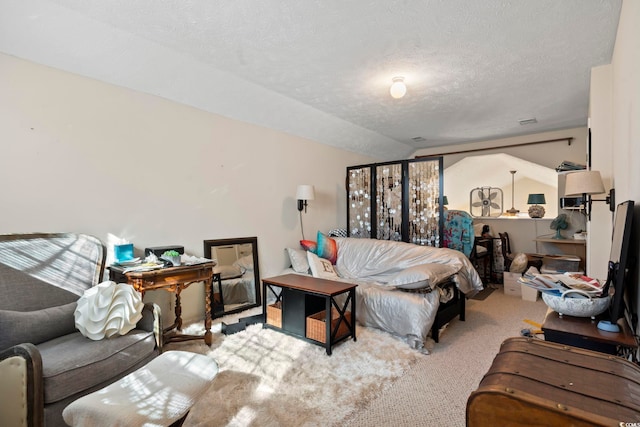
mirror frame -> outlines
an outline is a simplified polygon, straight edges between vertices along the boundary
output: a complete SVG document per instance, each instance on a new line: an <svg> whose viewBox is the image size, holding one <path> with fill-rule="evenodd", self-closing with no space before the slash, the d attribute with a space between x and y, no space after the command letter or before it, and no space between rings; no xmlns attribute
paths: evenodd
<svg viewBox="0 0 640 427"><path fill-rule="evenodd" d="M216 286L221 284L214 279L211 291L211 317L212 319L221 317L225 315L242 312L248 309L262 305L260 275L259 270L257 237L246 237L242 238L208 239L203 241L204 258L211 258L211 248L218 246L252 244L252 254L254 270L254 281L256 302L244 304L230 310L225 310L224 307L221 311L217 311L213 296Z"/></svg>

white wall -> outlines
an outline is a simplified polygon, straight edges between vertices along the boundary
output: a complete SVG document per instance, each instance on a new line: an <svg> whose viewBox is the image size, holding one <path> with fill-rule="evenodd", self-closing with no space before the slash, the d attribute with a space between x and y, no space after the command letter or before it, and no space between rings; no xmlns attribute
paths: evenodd
<svg viewBox="0 0 640 427"><path fill-rule="evenodd" d="M590 84L590 106L589 110L591 134L591 170L600 171L606 191L612 187L613 166L612 137L612 65L606 65L592 68ZM592 202L591 221L588 221L587 228L588 234L587 257L588 275L604 280L607 276L610 253L610 243L613 229L612 224L613 215L610 210L610 206L602 202ZM604 200L606 195L593 195L593 199ZM598 245L594 242L604 242Z"/></svg>
<svg viewBox="0 0 640 427"><path fill-rule="evenodd" d="M0 54L0 191L0 234L35 231L91 233L106 242L115 237L131 240L139 253L144 247L176 244L184 245L187 253L202 255L204 239L257 236L262 277L278 274L286 265L285 246L297 246L301 236L294 192L298 184L315 184L316 196L304 217L306 238L315 238L315 231L346 226L345 180L346 166L375 162L380 160L219 116L159 98L82 77ZM194 286L185 291L184 316L187 320L203 315L202 290ZM158 299L170 320L167 294L148 297Z"/></svg>
<svg viewBox="0 0 640 427"><path fill-rule="evenodd" d="M617 201L634 200L636 204L640 204L640 169L638 165L640 157L640 78L640 39L637 32L640 27L640 2L633 0L624 0L616 40L612 62L613 71L612 82L612 116L613 124L612 128L613 176L613 183L616 190L616 197ZM640 207L635 208L633 246L631 252L638 263L640 250ZM638 290L640 280L640 269L637 265L634 284ZM636 299L636 307L640 306L640 294ZM640 330L640 322L635 331Z"/></svg>

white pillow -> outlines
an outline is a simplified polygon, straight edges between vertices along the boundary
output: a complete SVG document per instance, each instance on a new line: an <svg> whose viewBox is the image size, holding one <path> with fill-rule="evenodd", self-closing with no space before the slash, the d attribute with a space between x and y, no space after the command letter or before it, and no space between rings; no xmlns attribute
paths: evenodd
<svg viewBox="0 0 640 427"><path fill-rule="evenodd" d="M247 271L253 271L254 268L253 263L253 256L251 255L247 255L245 256L240 258L235 261L232 265L241 268L241 269L243 273Z"/></svg>
<svg viewBox="0 0 640 427"><path fill-rule="evenodd" d="M410 267L399 272L387 283L401 289L416 289L430 287L433 289L439 284L445 281L460 270L460 266L455 266L446 264L428 263Z"/></svg>
<svg viewBox="0 0 640 427"><path fill-rule="evenodd" d="M319 257L311 252L307 252L307 259L312 272L312 276L318 278L332 279L336 279L340 276L338 276L334 267L329 260Z"/></svg>
<svg viewBox="0 0 640 427"><path fill-rule="evenodd" d="M235 265L225 265L223 266L218 266L214 267L213 272L216 273L220 273L220 280L238 278L243 275L243 270L239 266Z"/></svg>
<svg viewBox="0 0 640 427"><path fill-rule="evenodd" d="M309 273L309 263L307 259L306 251L300 249L290 248L286 248L293 270L299 273Z"/></svg>
<svg viewBox="0 0 640 427"><path fill-rule="evenodd" d="M85 291L77 303L76 309L74 313L75 325L81 334L93 340L99 340L110 337L116 334L123 335L134 329L137 323L142 317L143 304L141 294L128 284L117 284L112 281L105 281Z"/></svg>

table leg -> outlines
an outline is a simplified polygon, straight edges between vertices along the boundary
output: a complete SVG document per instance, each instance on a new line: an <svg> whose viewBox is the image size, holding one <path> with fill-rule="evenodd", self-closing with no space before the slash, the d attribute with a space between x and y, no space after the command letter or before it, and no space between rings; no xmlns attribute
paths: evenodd
<svg viewBox="0 0 640 427"><path fill-rule="evenodd" d="M325 312L326 316L325 320L326 332L325 346L327 355L332 355L332 347L333 341L331 324L332 322L332 297L326 297Z"/></svg>
<svg viewBox="0 0 640 427"><path fill-rule="evenodd" d="M205 331L204 339L206 345L211 346L212 342L211 323L212 323L211 316L211 302L212 282L212 278L205 281L205 321L204 319Z"/></svg>
<svg viewBox="0 0 640 427"><path fill-rule="evenodd" d="M181 307L180 287L178 286L176 290L176 294L175 315L176 319L174 323L174 324L177 329L182 330Z"/></svg>

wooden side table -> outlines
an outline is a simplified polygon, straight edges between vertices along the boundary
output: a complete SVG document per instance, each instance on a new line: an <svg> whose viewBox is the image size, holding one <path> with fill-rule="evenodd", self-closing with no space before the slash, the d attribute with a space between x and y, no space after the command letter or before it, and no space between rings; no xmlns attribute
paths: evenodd
<svg viewBox="0 0 640 427"><path fill-rule="evenodd" d="M604 331L597 328L598 321L606 318L605 316L601 316L595 320L591 320L591 318L575 317L564 315L561 318L558 313L549 309L545 317L542 329L546 341L569 345L610 354L618 354L618 346L635 349L638 345L635 338L629 326L624 318L620 319L618 323L621 327L621 331L617 333Z"/></svg>
<svg viewBox="0 0 640 427"><path fill-rule="evenodd" d="M205 317L204 321L205 329L204 341L208 345L212 345L211 320L211 290L214 277L213 270L215 263L210 262L166 268L149 271L134 271L126 272L124 267L108 266L110 279L117 282L124 282L130 284L143 295L147 291L159 289L174 293L176 297L175 314L175 322L170 326L163 329L163 342L183 341L203 338L202 336L181 334L168 334L175 329L181 331L182 325L180 292L191 284L197 282L205 282Z"/></svg>

